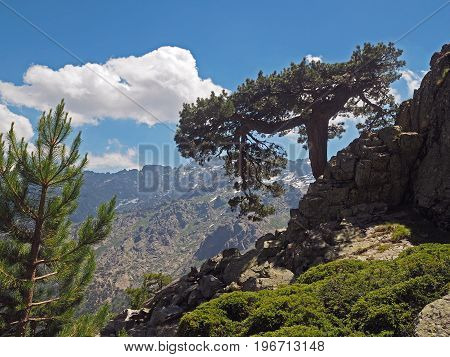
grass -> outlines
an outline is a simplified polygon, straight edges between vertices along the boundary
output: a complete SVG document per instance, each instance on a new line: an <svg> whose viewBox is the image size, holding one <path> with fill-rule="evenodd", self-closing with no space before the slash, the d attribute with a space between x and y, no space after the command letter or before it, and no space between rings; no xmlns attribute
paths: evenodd
<svg viewBox="0 0 450 357"><path fill-rule="evenodd" d="M397 243L401 241L401 240L410 239L412 234L411 229L403 224L397 223L388 222L378 227L377 231L383 231L391 233L391 240L393 243Z"/></svg>
<svg viewBox="0 0 450 357"><path fill-rule="evenodd" d="M379 244L381 245L377 246L377 251L381 253L386 251L392 246L389 244Z"/></svg>

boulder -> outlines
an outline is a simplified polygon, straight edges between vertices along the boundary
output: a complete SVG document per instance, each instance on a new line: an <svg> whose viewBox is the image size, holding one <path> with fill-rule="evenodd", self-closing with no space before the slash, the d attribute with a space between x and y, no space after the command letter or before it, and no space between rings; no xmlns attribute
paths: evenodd
<svg viewBox="0 0 450 357"><path fill-rule="evenodd" d="M292 282L294 275L290 270L283 268L274 267L270 267L262 270L258 275L248 278L242 285L243 290L255 291L265 289L273 289L281 285L286 285Z"/></svg>
<svg viewBox="0 0 450 357"><path fill-rule="evenodd" d="M199 279L199 288L201 293L203 297L207 299L212 297L216 292L224 287L224 286L223 282L219 280L219 279L212 275L206 275Z"/></svg>
<svg viewBox="0 0 450 357"><path fill-rule="evenodd" d="M416 335L420 337L450 337L450 293L442 298L435 301L425 306L419 315L417 324L415 330Z"/></svg>
<svg viewBox="0 0 450 357"><path fill-rule="evenodd" d="M149 324L154 326L156 325L160 325L180 316L183 312L183 309L179 306L175 305L171 305L166 307L165 306L160 309L156 309L152 312Z"/></svg>

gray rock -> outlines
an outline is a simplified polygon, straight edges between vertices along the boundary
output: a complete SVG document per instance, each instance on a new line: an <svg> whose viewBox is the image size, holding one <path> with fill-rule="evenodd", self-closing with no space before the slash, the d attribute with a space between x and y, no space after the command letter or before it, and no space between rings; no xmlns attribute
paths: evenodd
<svg viewBox="0 0 450 357"><path fill-rule="evenodd" d="M188 297L187 302L188 307L194 307L198 305L203 301L204 301L204 297L200 290L197 288L190 293Z"/></svg>
<svg viewBox="0 0 450 357"><path fill-rule="evenodd" d="M263 245L262 250L259 257L259 260L264 259L275 256L280 250L282 246L282 242L277 240L268 240L263 242Z"/></svg>
<svg viewBox="0 0 450 357"><path fill-rule="evenodd" d="M179 306L175 305L171 305L166 307L162 307L161 309L157 309L153 311L149 322L152 326L160 325L167 322L168 321L178 317L183 313L184 309L183 309Z"/></svg>
<svg viewBox="0 0 450 357"><path fill-rule="evenodd" d="M261 249L264 247L264 243L267 241L272 240L275 238L275 235L271 233L269 233L257 239L255 243L255 248L257 249Z"/></svg>
<svg viewBox="0 0 450 357"><path fill-rule="evenodd" d="M435 301L425 306L418 316L418 322L415 331L416 335L420 337L450 337L450 293L442 298Z"/></svg>
<svg viewBox="0 0 450 357"><path fill-rule="evenodd" d="M212 275L207 275L202 277L199 281L199 288L201 293L204 298L211 298L216 292L224 287L224 285L219 279Z"/></svg>
<svg viewBox="0 0 450 357"><path fill-rule="evenodd" d="M294 277L292 271L283 268L269 267L270 268L263 269L258 277L251 277L244 282L241 289L246 290L255 291L265 289L272 289L281 285L285 285L291 283Z"/></svg>
<svg viewBox="0 0 450 357"><path fill-rule="evenodd" d="M414 97L402 109L406 112L401 115L402 125L406 131L416 131L423 136L424 142L420 154L420 159L417 163L418 168L413 180L413 189L414 201L420 211L444 229L450 229L450 95L450 78L448 70L450 66L450 44L443 46L441 52L434 54L430 63L432 69L423 78L420 88L414 93Z"/></svg>

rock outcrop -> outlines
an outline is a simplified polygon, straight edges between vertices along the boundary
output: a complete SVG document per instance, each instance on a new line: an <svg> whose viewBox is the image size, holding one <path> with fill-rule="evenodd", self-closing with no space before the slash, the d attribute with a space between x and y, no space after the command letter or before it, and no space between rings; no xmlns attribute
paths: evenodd
<svg viewBox="0 0 450 357"><path fill-rule="evenodd" d="M272 235L260 239L257 244L258 248L242 254L235 248L228 249L206 261L199 270L192 268L190 273L173 282L162 290L140 310L126 310L116 317L103 331L103 335L116 335L124 329L134 336L170 336L175 334L178 320L184 312L191 310L203 302L208 300L221 293L237 290L253 290L269 289L284 284L289 284L295 275L289 270L278 266L265 260L275 250L272 243L277 241L267 239L276 237Z"/></svg>
<svg viewBox="0 0 450 357"><path fill-rule="evenodd" d="M423 337L450 337L450 293L442 298L435 301L425 306L418 316L418 322L415 330L416 336Z"/></svg>
<svg viewBox="0 0 450 357"><path fill-rule="evenodd" d="M321 222L341 219L345 217L355 217L372 219L376 215L403 204L413 203L423 214L444 228L450 228L450 85L448 74L450 70L450 45L445 45L440 52L433 55L430 63L431 69L425 76L419 89L415 91L413 98L402 103L400 112L396 120L396 126L384 128L377 132L364 134L330 160L323 176L310 186L307 194L300 202L297 223L307 227L314 227Z"/></svg>
<svg viewBox="0 0 450 357"><path fill-rule="evenodd" d="M401 204L407 195L410 175L422 146L423 138L416 132L403 132L399 126L384 128L377 132L364 134L330 160L325 170L324 175L311 184L305 199L300 201L296 223L307 228L312 228L323 222L339 220L343 218L353 217L370 220L375 216Z"/></svg>
<svg viewBox="0 0 450 357"><path fill-rule="evenodd" d="M425 76L419 89L415 91L413 99L403 103L403 109L398 118L397 122L405 130L418 132L424 139L424 144L419 155L419 159L416 165L416 169L411 179L412 185L412 200L421 213L443 228L450 229L450 95L450 83L449 79L450 65L450 45L444 45L440 53L433 54L430 64L432 68Z"/></svg>
<svg viewBox="0 0 450 357"><path fill-rule="evenodd" d="M205 262L197 272L196 268L161 291L138 312L127 312L110 322L103 335L115 335L124 327L131 335L144 336L167 336L176 334L177 323L182 314L193 309L201 303L222 293L237 290L249 290L268 289L291 282L294 277L313 265L341 258L376 259L392 259L411 244L407 239L393 239L384 222L404 220L416 223L422 219L417 212L430 219L444 229L450 229L450 82L448 74L450 70L450 45L445 45L439 53L433 55L430 70L412 99L404 103L394 126L385 128L373 133L364 134L330 160L323 176L310 185L307 193L300 202L299 209L291 210L291 217L287 230L266 235L257 240L254 249L242 254L236 249L229 249ZM440 238L450 243L450 233L444 232ZM426 241L431 238L425 233L420 239Z"/></svg>
<svg viewBox="0 0 450 357"><path fill-rule="evenodd" d="M297 236L296 241L292 241L289 232L285 231L266 234L258 239L254 249L242 254L236 249L228 249L209 259L198 269L192 268L190 273L173 282L162 290L140 310L125 310L109 323L102 334L106 336L115 336L125 329L130 336L175 336L179 319L185 312L191 311L201 303L224 293L238 290L247 291L254 291L273 288L291 283L296 275L313 265L343 258L391 260L397 257L399 253L412 245L407 238L393 239L391 229L385 224L356 225L343 221L338 225L331 223L322 224L318 228L304 231L301 237ZM381 217L381 222L390 221L403 221L407 218L413 222L419 218L403 211Z"/></svg>

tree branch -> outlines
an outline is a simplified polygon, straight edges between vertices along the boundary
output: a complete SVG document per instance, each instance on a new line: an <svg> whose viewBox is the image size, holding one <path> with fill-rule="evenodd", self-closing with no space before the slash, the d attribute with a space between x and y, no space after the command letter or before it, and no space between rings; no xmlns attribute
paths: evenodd
<svg viewBox="0 0 450 357"><path fill-rule="evenodd" d="M308 119L303 116L296 116L286 120L278 122L270 123L266 122L262 120L254 119L247 119L240 115L236 115L234 118L242 123L243 126L248 130L254 130L262 134L266 134L268 135L277 133L281 131L290 130L307 123Z"/></svg>
<svg viewBox="0 0 450 357"><path fill-rule="evenodd" d="M42 280L43 279L53 276L57 274L57 271L50 273L40 276L34 278L34 281Z"/></svg>
<svg viewBox="0 0 450 357"><path fill-rule="evenodd" d="M366 98L363 92L362 91L359 95L360 98L363 102L377 110L379 113L383 113L384 112L383 108L376 104L371 102L371 101Z"/></svg>
<svg viewBox="0 0 450 357"><path fill-rule="evenodd" d="M29 305L33 307L35 306L38 306L46 304L53 302L54 302L60 299L60 297L56 297L58 298L55 298L39 302L33 302Z"/></svg>
<svg viewBox="0 0 450 357"><path fill-rule="evenodd" d="M56 318L54 317L32 317L27 319L29 320L27 321L42 321L53 320ZM22 321L16 321L9 323L9 325L12 325L20 323Z"/></svg>

